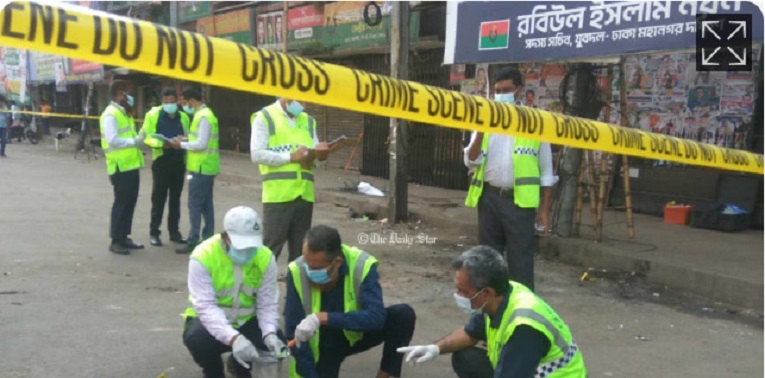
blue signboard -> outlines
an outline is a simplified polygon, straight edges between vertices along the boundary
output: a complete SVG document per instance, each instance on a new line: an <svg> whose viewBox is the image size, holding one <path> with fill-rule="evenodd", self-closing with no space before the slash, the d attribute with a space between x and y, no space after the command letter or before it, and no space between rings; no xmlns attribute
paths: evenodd
<svg viewBox="0 0 765 378"><path fill-rule="evenodd" d="M752 14L753 24L749 28L754 41L763 41L763 15L756 5L750 2L736 1L689 1L612 1L534 2L530 1L466 2L448 2L447 21L447 45L444 63L450 64L541 61L591 58L657 51L694 49L696 42L696 14Z"/></svg>

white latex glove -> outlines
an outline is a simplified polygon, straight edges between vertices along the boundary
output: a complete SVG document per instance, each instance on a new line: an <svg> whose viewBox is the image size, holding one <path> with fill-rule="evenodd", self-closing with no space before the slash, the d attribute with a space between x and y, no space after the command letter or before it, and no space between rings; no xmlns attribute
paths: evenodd
<svg viewBox="0 0 765 378"><path fill-rule="evenodd" d="M416 362L418 364L434 360L440 354L440 350L438 346L434 344L430 345L402 347L397 349L397 352L402 353L407 353L405 362L410 363L413 367Z"/></svg>
<svg viewBox="0 0 765 378"><path fill-rule="evenodd" d="M311 314L301 321L296 328L295 333L296 346L299 348L302 342L306 342L312 338L315 334L320 325L320 322L316 314Z"/></svg>
<svg viewBox="0 0 765 378"><path fill-rule="evenodd" d="M285 344L282 342L276 334L270 334L264 339L264 343L267 347L274 355L279 356L282 352L282 350L286 348Z"/></svg>
<svg viewBox="0 0 765 378"><path fill-rule="evenodd" d="M250 368L249 362L250 362L259 356L257 351L253 344L244 336L240 334L236 339L232 347L232 354L234 358L237 362L243 366L248 369Z"/></svg>

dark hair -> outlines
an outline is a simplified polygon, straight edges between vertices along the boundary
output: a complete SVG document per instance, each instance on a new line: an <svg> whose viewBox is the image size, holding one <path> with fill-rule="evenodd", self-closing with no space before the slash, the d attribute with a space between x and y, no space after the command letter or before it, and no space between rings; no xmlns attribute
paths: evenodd
<svg viewBox="0 0 765 378"><path fill-rule="evenodd" d="M703 91L705 89L701 86L697 86L695 89L696 91L701 90Z"/></svg>
<svg viewBox="0 0 765 378"><path fill-rule="evenodd" d="M114 80L111 85L110 88L110 94L112 98L114 98L122 92L126 91L128 87L128 83L126 81L122 80Z"/></svg>
<svg viewBox="0 0 765 378"><path fill-rule="evenodd" d="M530 94L535 95L535 92L533 90L529 89L530 90L527 90L526 94L532 93Z"/></svg>
<svg viewBox="0 0 765 378"><path fill-rule="evenodd" d="M521 72L514 68L505 68L498 73L495 77L495 83L501 81L508 80L512 80L516 87L523 86L523 80Z"/></svg>
<svg viewBox="0 0 765 378"><path fill-rule="evenodd" d="M489 287L493 288L498 295L502 295L507 293L509 289L509 273L508 268L501 254L489 246L480 245L472 248L464 252L453 261L452 266L455 270L465 268L467 272L469 283L479 290Z"/></svg>
<svg viewBox="0 0 765 378"><path fill-rule="evenodd" d="M190 99L196 100L201 102L202 100L201 92L198 88L191 86L184 88L182 94L185 100L192 100Z"/></svg>
<svg viewBox="0 0 765 378"><path fill-rule="evenodd" d="M166 88L162 90L161 96L164 97L168 96L172 96L177 98L177 92L175 89L171 88Z"/></svg>
<svg viewBox="0 0 765 378"><path fill-rule="evenodd" d="M313 227L306 233L305 240L310 250L314 252L323 252L329 261L331 261L342 254L342 246L340 236L337 229L323 225L318 225Z"/></svg>

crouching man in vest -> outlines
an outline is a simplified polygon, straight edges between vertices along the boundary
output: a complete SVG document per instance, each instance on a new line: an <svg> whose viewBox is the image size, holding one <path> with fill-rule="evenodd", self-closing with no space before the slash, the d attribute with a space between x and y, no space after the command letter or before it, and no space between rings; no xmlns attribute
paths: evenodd
<svg viewBox="0 0 765 378"><path fill-rule="evenodd" d="M413 364L431 361L441 354L452 353L452 367L459 378L488 378L492 377L515 378L543 377L550 378L583 378L587 375L582 355L568 327L550 306L524 286L508 279L509 275L504 259L497 251L487 246L477 246L465 252L452 263L456 271L454 280L456 289L454 296L458 306L471 316L467 324L443 338L435 344L400 348L399 352L406 353L406 361ZM475 347L478 341L486 341L489 352Z"/></svg>
<svg viewBox="0 0 765 378"><path fill-rule="evenodd" d="M278 327L278 304L277 267L271 251L262 244L262 226L255 211L247 207L237 207L228 211L224 219L224 233L215 235L198 245L190 256L188 278L189 300L191 305L184 314L185 322L183 341L196 363L201 366L206 378L224 378L224 372L221 353L233 351L227 363L229 373L237 377L250 377L250 363L259 356L258 350L267 350L279 357L286 357L285 339Z"/></svg>
<svg viewBox="0 0 765 378"><path fill-rule="evenodd" d="M290 367L290 377L322 378L339 376L340 367L345 358L384 343L383 354L377 377L400 377L403 356L397 353L395 349L409 344L413 334L416 320L414 310L407 304L384 307L377 269L378 260L362 250L342 244L337 230L326 226L315 226L306 233L301 257L290 263L287 279L287 297L284 311L287 336L295 339L297 346L292 348L293 358Z"/></svg>

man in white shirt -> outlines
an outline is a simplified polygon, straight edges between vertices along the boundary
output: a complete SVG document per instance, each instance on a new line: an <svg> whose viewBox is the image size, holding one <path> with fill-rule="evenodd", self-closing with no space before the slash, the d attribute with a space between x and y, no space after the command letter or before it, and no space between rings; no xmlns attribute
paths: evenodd
<svg viewBox="0 0 765 378"><path fill-rule="evenodd" d="M469 145L464 149L464 161L469 170L475 171L466 205L478 208L479 243L505 252L511 279L521 283L533 290L534 286L534 254L536 249L535 220L539 227L549 230L552 187L558 180L553 174L551 146L548 144L510 136L474 132ZM515 98L520 98L523 84L521 73L513 68L500 71L495 80L495 100L515 104Z"/></svg>
<svg viewBox="0 0 765 378"><path fill-rule="evenodd" d="M198 245L190 256L188 282L190 306L183 315L186 319L182 340L194 359L202 368L206 378L223 378L224 374L221 353L232 351L227 363L229 373L237 377L250 377L250 363L268 350L273 357L286 358L286 341L278 325L278 302L277 269L275 260L270 250L263 245L262 227L257 213L249 207L239 206L228 211L224 218L224 232L210 238Z"/></svg>
<svg viewBox="0 0 765 378"><path fill-rule="evenodd" d="M110 235L112 242L110 246L110 251L117 254L125 255L129 254L131 250L144 248L142 244L136 244L129 237L132 231L133 216L139 193L140 177L139 171L144 165L143 153L138 148L146 135L142 132L136 133L132 111L134 105L134 98L128 93L130 85L126 82L121 80L116 80L111 84L110 91L112 100L100 117L101 146L104 151L108 174L114 190L114 200L111 212Z"/></svg>
<svg viewBox="0 0 765 378"><path fill-rule="evenodd" d="M285 243L289 242L289 262L301 256L303 240L311 224L314 199L314 179L313 175L314 159L325 161L329 153L329 148L326 143L319 143L315 120L305 112L303 103L291 99L279 98L275 103L252 115L251 120L252 129L250 150L253 163L258 164L263 180L262 198L264 217L264 234L265 242L278 258Z"/></svg>

